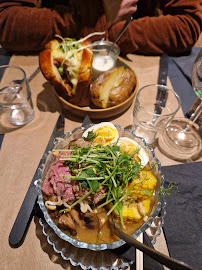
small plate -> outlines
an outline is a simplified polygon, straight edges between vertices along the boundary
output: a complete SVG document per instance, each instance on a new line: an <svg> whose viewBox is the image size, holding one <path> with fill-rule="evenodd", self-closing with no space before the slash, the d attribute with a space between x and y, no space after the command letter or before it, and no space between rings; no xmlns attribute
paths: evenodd
<svg viewBox="0 0 202 270"><path fill-rule="evenodd" d="M63 109L68 111L77 116L83 118L88 114L88 116L92 119L105 119L116 116L122 113L128 109L131 105L136 95L138 87L138 82L136 74L135 73L136 79L136 84L129 98L120 104L112 107L103 109L99 108L92 104L88 107L81 107L74 105L70 103L60 96L58 95L56 91L55 92L56 96L61 104L61 105ZM123 66L126 68L132 69L129 66L122 62L123 61L118 60L117 63L117 67ZM134 70L133 71L135 74Z"/></svg>

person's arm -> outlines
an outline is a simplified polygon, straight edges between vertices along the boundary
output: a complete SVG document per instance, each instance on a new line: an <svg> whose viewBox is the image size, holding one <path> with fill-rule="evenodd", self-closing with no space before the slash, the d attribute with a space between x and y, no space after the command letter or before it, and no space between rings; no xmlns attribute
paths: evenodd
<svg viewBox="0 0 202 270"><path fill-rule="evenodd" d="M0 0L0 44L7 50L16 52L29 51L27 52L38 51L44 48L44 45L52 39L55 38L55 34L59 34L63 37L70 37L77 38L94 31L103 31L107 29L106 21L102 15L104 12L101 0L66 0L66 6L57 6L52 9L46 8L35 8L37 0L24 0L6 1Z"/></svg>
<svg viewBox="0 0 202 270"><path fill-rule="evenodd" d="M35 51L39 50L44 47L44 44L48 42L53 36L57 32L61 34L65 26L70 28L70 35L74 30L76 25L71 24L71 20L67 18L65 23L65 17L62 18L57 11L45 8L41 9L34 7L37 1L33 0L29 0L25 1L0 1L0 43L3 47L9 51ZM61 29L60 32L56 29L60 26Z"/></svg>
<svg viewBox="0 0 202 270"><path fill-rule="evenodd" d="M173 54L182 53L191 49L199 37L202 18L202 0L160 0L160 7L163 12L163 15L156 17L144 17L133 21L129 26L125 33L119 41L118 44L120 46L122 54L132 53L134 52L144 54L164 54L162 53ZM109 32L109 36L110 40L114 41L124 22L121 22L114 25Z"/></svg>
<svg viewBox="0 0 202 270"><path fill-rule="evenodd" d="M108 25L109 27L113 24L118 23L116 22L122 21L127 19L127 17L131 15L137 11L137 4L139 0L102 0L103 2L105 12L107 20Z"/></svg>

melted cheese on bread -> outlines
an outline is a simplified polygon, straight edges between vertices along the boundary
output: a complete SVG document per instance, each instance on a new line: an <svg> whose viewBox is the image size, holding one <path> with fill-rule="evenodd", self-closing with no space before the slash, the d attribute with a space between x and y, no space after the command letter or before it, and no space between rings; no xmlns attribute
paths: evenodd
<svg viewBox="0 0 202 270"><path fill-rule="evenodd" d="M54 61L54 59L56 60L64 65L69 74L69 79L72 84L72 93L74 96L76 89L76 88L78 81L79 68L80 68L82 58L83 50L77 51L72 49L65 52L58 46L58 43L55 43L53 47L52 56Z"/></svg>

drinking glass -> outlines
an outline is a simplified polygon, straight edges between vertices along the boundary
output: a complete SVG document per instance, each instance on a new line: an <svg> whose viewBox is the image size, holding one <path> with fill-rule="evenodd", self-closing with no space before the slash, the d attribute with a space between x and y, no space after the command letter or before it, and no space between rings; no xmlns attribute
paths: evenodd
<svg viewBox="0 0 202 270"><path fill-rule="evenodd" d="M133 113L133 130L136 135L144 138L147 144L154 147L159 136L168 126L179 109L181 104L179 96L171 89L166 86L157 84L151 84L143 87L137 92Z"/></svg>
<svg viewBox="0 0 202 270"><path fill-rule="evenodd" d="M30 88L28 83L26 77L24 70L17 66L5 65L0 67L0 103L1 117L4 116L11 124L19 126L20 125L25 125L33 119L34 115L33 107Z"/></svg>
<svg viewBox="0 0 202 270"><path fill-rule="evenodd" d="M201 138L198 125L195 123L202 111L202 103L200 100L200 103L194 112L189 119L174 119L165 132L160 140L160 144L161 150L163 150L168 156L177 160L184 161L191 161L193 157L197 155L201 150ZM193 89L198 97L202 100L202 49L201 49L195 60L192 70L192 85Z"/></svg>
<svg viewBox="0 0 202 270"><path fill-rule="evenodd" d="M117 44L113 44L112 42L103 40L101 40L93 43L93 55L92 72L92 76L93 80L97 79L102 73L116 67L117 58L120 53L120 49Z"/></svg>

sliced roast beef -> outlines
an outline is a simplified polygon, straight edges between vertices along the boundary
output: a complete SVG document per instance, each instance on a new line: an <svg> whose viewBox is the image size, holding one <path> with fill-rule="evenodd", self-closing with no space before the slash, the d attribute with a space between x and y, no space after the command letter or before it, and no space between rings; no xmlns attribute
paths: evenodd
<svg viewBox="0 0 202 270"><path fill-rule="evenodd" d="M51 183L50 182L50 178L46 176L46 177L43 183L42 188L43 193L45 193L47 195L52 195L53 193L53 187Z"/></svg>
<svg viewBox="0 0 202 270"><path fill-rule="evenodd" d="M56 164L54 166L52 170L52 175L50 181L53 187L55 193L63 198L63 201L67 202L69 200L74 200L75 197L74 196L71 181L70 182L68 177L59 176L62 175L71 176L71 174L69 166L63 164L63 161L58 160Z"/></svg>
<svg viewBox="0 0 202 270"><path fill-rule="evenodd" d="M88 193L89 190L84 188L81 188L81 187L78 182L76 184L76 181L73 185L73 189L74 195L76 200L78 200ZM90 201L92 201L92 197L90 194L89 196L85 198L85 200Z"/></svg>
<svg viewBox="0 0 202 270"><path fill-rule="evenodd" d="M64 165L63 161L58 160L60 159L62 155L68 155L71 153L69 152L61 152L53 162L48 171L45 179L42 186L42 190L45 194L50 195L55 194L62 197L63 201L66 202L70 200L74 200L75 198L73 192L71 181L70 182L68 177L59 176L62 175L72 176L71 175L70 169L68 165Z"/></svg>
<svg viewBox="0 0 202 270"><path fill-rule="evenodd" d="M94 195L93 201L96 205L97 204L106 192L107 189L106 186L100 186L98 190Z"/></svg>
<svg viewBox="0 0 202 270"><path fill-rule="evenodd" d="M45 179L42 186L42 190L46 195L50 195L54 194L58 196L61 196L63 201L65 202L78 200L88 193L89 189L83 188L81 187L79 182L70 180L71 174L72 176L70 169L68 165L64 164L64 161L60 160L63 156L67 156L71 154L71 151L64 152L59 153L56 158L53 162L48 171ZM85 200L92 202L92 200L95 204L99 202L100 198L104 195L106 191L106 187L101 186L98 191L94 194L89 195ZM70 148L79 147L79 148L90 145L90 143L81 138L70 142L69 146Z"/></svg>
<svg viewBox="0 0 202 270"><path fill-rule="evenodd" d="M73 147L81 148L85 146L87 147L90 146L90 142L86 141L82 138L79 138L79 139L71 141L70 144L71 149Z"/></svg>

